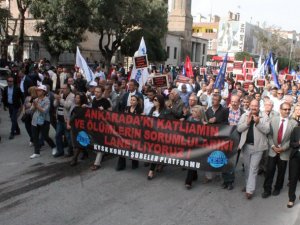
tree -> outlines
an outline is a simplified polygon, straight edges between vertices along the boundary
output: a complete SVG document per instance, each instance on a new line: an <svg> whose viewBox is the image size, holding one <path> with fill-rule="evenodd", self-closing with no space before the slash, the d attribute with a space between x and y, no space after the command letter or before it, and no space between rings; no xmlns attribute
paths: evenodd
<svg viewBox="0 0 300 225"><path fill-rule="evenodd" d="M24 37L25 31L24 33L25 21L25 13L27 10L32 1L33 0L16 0L19 13L19 33L17 42L16 47L16 52L15 59L22 61L23 60L24 42Z"/></svg>
<svg viewBox="0 0 300 225"><path fill-rule="evenodd" d="M83 35L87 28L88 28L90 13L86 0L75 0L77 1L69 0L33 0L31 7L31 12L36 19L40 19L36 26L36 30L41 33L41 37L43 42L51 56L51 63L57 64L60 55L65 51L76 52L76 46L84 39Z"/></svg>
<svg viewBox="0 0 300 225"><path fill-rule="evenodd" d="M7 47L11 41L12 40L9 36L8 31L8 22L7 22L10 17L11 19L11 15L9 10L8 9L0 8L0 38L1 52L1 57L3 56L6 60L7 56Z"/></svg>
<svg viewBox="0 0 300 225"><path fill-rule="evenodd" d="M167 54L165 50L162 45L161 40L157 38L155 34L145 31L142 29L143 30L138 30L133 32L127 36L124 40L121 45L121 52L123 55L132 57L137 50L139 46L142 37L144 37L146 44L147 50L148 60L154 62L158 62L165 61L167 58Z"/></svg>
<svg viewBox="0 0 300 225"><path fill-rule="evenodd" d="M237 52L235 55L235 60L240 61L244 61L245 58L248 62L249 61L251 57L250 53L246 52Z"/></svg>
<svg viewBox="0 0 300 225"><path fill-rule="evenodd" d="M167 31L167 5L165 1L157 0L89 0L90 9L93 9L91 17L90 31L94 32L100 35L99 42L99 49L105 59L106 67L109 69L112 57L121 46L123 47L127 47L121 44L125 42L125 40L130 41L129 36L138 31L139 30L143 30L150 33L151 32L159 39L163 37Z"/></svg>

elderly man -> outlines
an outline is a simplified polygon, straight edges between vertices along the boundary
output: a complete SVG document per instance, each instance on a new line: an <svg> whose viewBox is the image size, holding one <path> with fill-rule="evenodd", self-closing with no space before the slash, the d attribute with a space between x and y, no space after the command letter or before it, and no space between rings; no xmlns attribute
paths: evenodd
<svg viewBox="0 0 300 225"><path fill-rule="evenodd" d="M264 185L264 192L262 195L263 198L267 198L271 195L273 179L275 173L277 167L278 169L276 183L272 195L276 196L279 195L281 190L283 186L286 169L290 154L290 139L293 129L297 126L297 122L293 119L289 118L289 116L291 109L291 105L287 103L282 103L280 106L280 116L274 117L272 118L270 128L270 133L268 136L269 145L270 147L266 173Z"/></svg>
<svg viewBox="0 0 300 225"><path fill-rule="evenodd" d="M241 134L240 142L238 148L243 150L243 157L245 169L246 181L246 186L245 190L247 199L251 199L255 190L256 183L256 179L259 167L259 163L263 154L268 148L268 142L267 135L270 131L270 123L269 119L266 114L259 112L259 102L255 99L250 102L250 111L243 114L238 124L237 129Z"/></svg>
<svg viewBox="0 0 300 225"><path fill-rule="evenodd" d="M169 95L169 99L170 99L172 103L170 107L169 107L171 112L176 119L180 119L182 115L183 111L184 104L179 94L180 94L178 89L174 88L170 93Z"/></svg>

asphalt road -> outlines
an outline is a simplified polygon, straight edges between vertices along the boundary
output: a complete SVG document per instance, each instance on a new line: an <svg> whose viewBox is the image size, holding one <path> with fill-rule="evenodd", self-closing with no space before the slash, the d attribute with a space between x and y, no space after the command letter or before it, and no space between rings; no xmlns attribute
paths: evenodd
<svg viewBox="0 0 300 225"><path fill-rule="evenodd" d="M23 125L20 121L22 134L12 140L8 140L10 124L7 112L0 110L2 121L0 125L0 134L2 138L0 145L0 225L93 225L97 224L102 225L196 225L300 225L300 203L299 199L293 209L288 209L286 205L288 200L286 182L285 187L279 196L266 199L261 199L263 177L259 175L256 194L252 200L246 200L241 190L244 184L243 174L240 165L237 170L235 189L231 191L225 190L220 187L221 183L216 181L208 184L201 184L204 174L200 171L200 181L195 182L192 190L185 190L184 183L186 172L180 168L171 166L165 167L163 172L149 182L146 178L148 168L142 166L136 170L131 170L129 162L125 171L115 172L116 158L106 158L100 170L93 172L88 169L95 155L91 154L89 160L81 161L77 167L69 167L67 158L53 159L49 146L43 147L40 158L34 159L28 159L33 152L33 148L28 145L28 138ZM300 193L300 187L298 186L298 196ZM54 137L53 129L50 136Z"/></svg>

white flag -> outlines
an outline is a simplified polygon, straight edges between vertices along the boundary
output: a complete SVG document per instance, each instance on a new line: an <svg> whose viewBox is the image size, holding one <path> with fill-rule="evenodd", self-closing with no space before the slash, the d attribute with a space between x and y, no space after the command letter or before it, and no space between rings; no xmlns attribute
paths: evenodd
<svg viewBox="0 0 300 225"><path fill-rule="evenodd" d="M85 60L82 56L80 52L79 48L77 45L76 58L76 65L83 71L84 75L86 78L87 82L93 81L95 77L94 73L92 71L89 67Z"/></svg>
<svg viewBox="0 0 300 225"><path fill-rule="evenodd" d="M264 61L264 63L260 65L260 68L259 66L255 72L254 71L253 79L264 78L265 63Z"/></svg>
<svg viewBox="0 0 300 225"><path fill-rule="evenodd" d="M147 82L149 75L148 68L138 69L134 66L132 70L130 79L134 79L135 80L139 83L139 92L141 92L142 88L143 85ZM137 56L141 56L146 55L147 51L147 49L145 43L144 38L142 37L138 51L135 53L135 57Z"/></svg>
<svg viewBox="0 0 300 225"><path fill-rule="evenodd" d="M144 38L142 37L138 51L138 56L142 56L147 54L147 49L145 43Z"/></svg>

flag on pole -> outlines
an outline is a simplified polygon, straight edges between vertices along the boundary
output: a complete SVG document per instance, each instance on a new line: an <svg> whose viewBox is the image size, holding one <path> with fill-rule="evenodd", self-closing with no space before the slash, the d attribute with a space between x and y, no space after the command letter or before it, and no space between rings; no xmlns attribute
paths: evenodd
<svg viewBox="0 0 300 225"><path fill-rule="evenodd" d="M185 62L184 67L186 74L186 76L190 78L193 77L194 77L192 65L190 60L189 56L187 56Z"/></svg>
<svg viewBox="0 0 300 225"><path fill-rule="evenodd" d="M185 64L184 66L183 64L182 71L182 75L185 76L186 76Z"/></svg>
<svg viewBox="0 0 300 225"><path fill-rule="evenodd" d="M227 59L228 53L226 53L226 54L223 61L222 65L216 79L214 84L213 87L214 88L220 89L221 90L224 85L225 81L225 76L227 64Z"/></svg>
<svg viewBox="0 0 300 225"><path fill-rule="evenodd" d="M130 79L132 79L136 80L139 84L139 91L141 92L143 85L147 82L149 75L148 68L137 69L134 64L131 74ZM135 54L135 56L143 56L147 54L147 50L145 42L143 37L142 37L138 51Z"/></svg>
<svg viewBox="0 0 300 225"><path fill-rule="evenodd" d="M270 66L272 74L273 80L277 88L280 89L280 85L278 81L278 78L276 73L274 64L273 59L272 52L270 52L269 55L268 66Z"/></svg>
<svg viewBox="0 0 300 225"><path fill-rule="evenodd" d="M79 48L77 45L76 58L76 66L80 68L82 70L87 81L88 82L93 81L95 77L94 73L92 71L89 67L85 60L82 56L80 52Z"/></svg>

